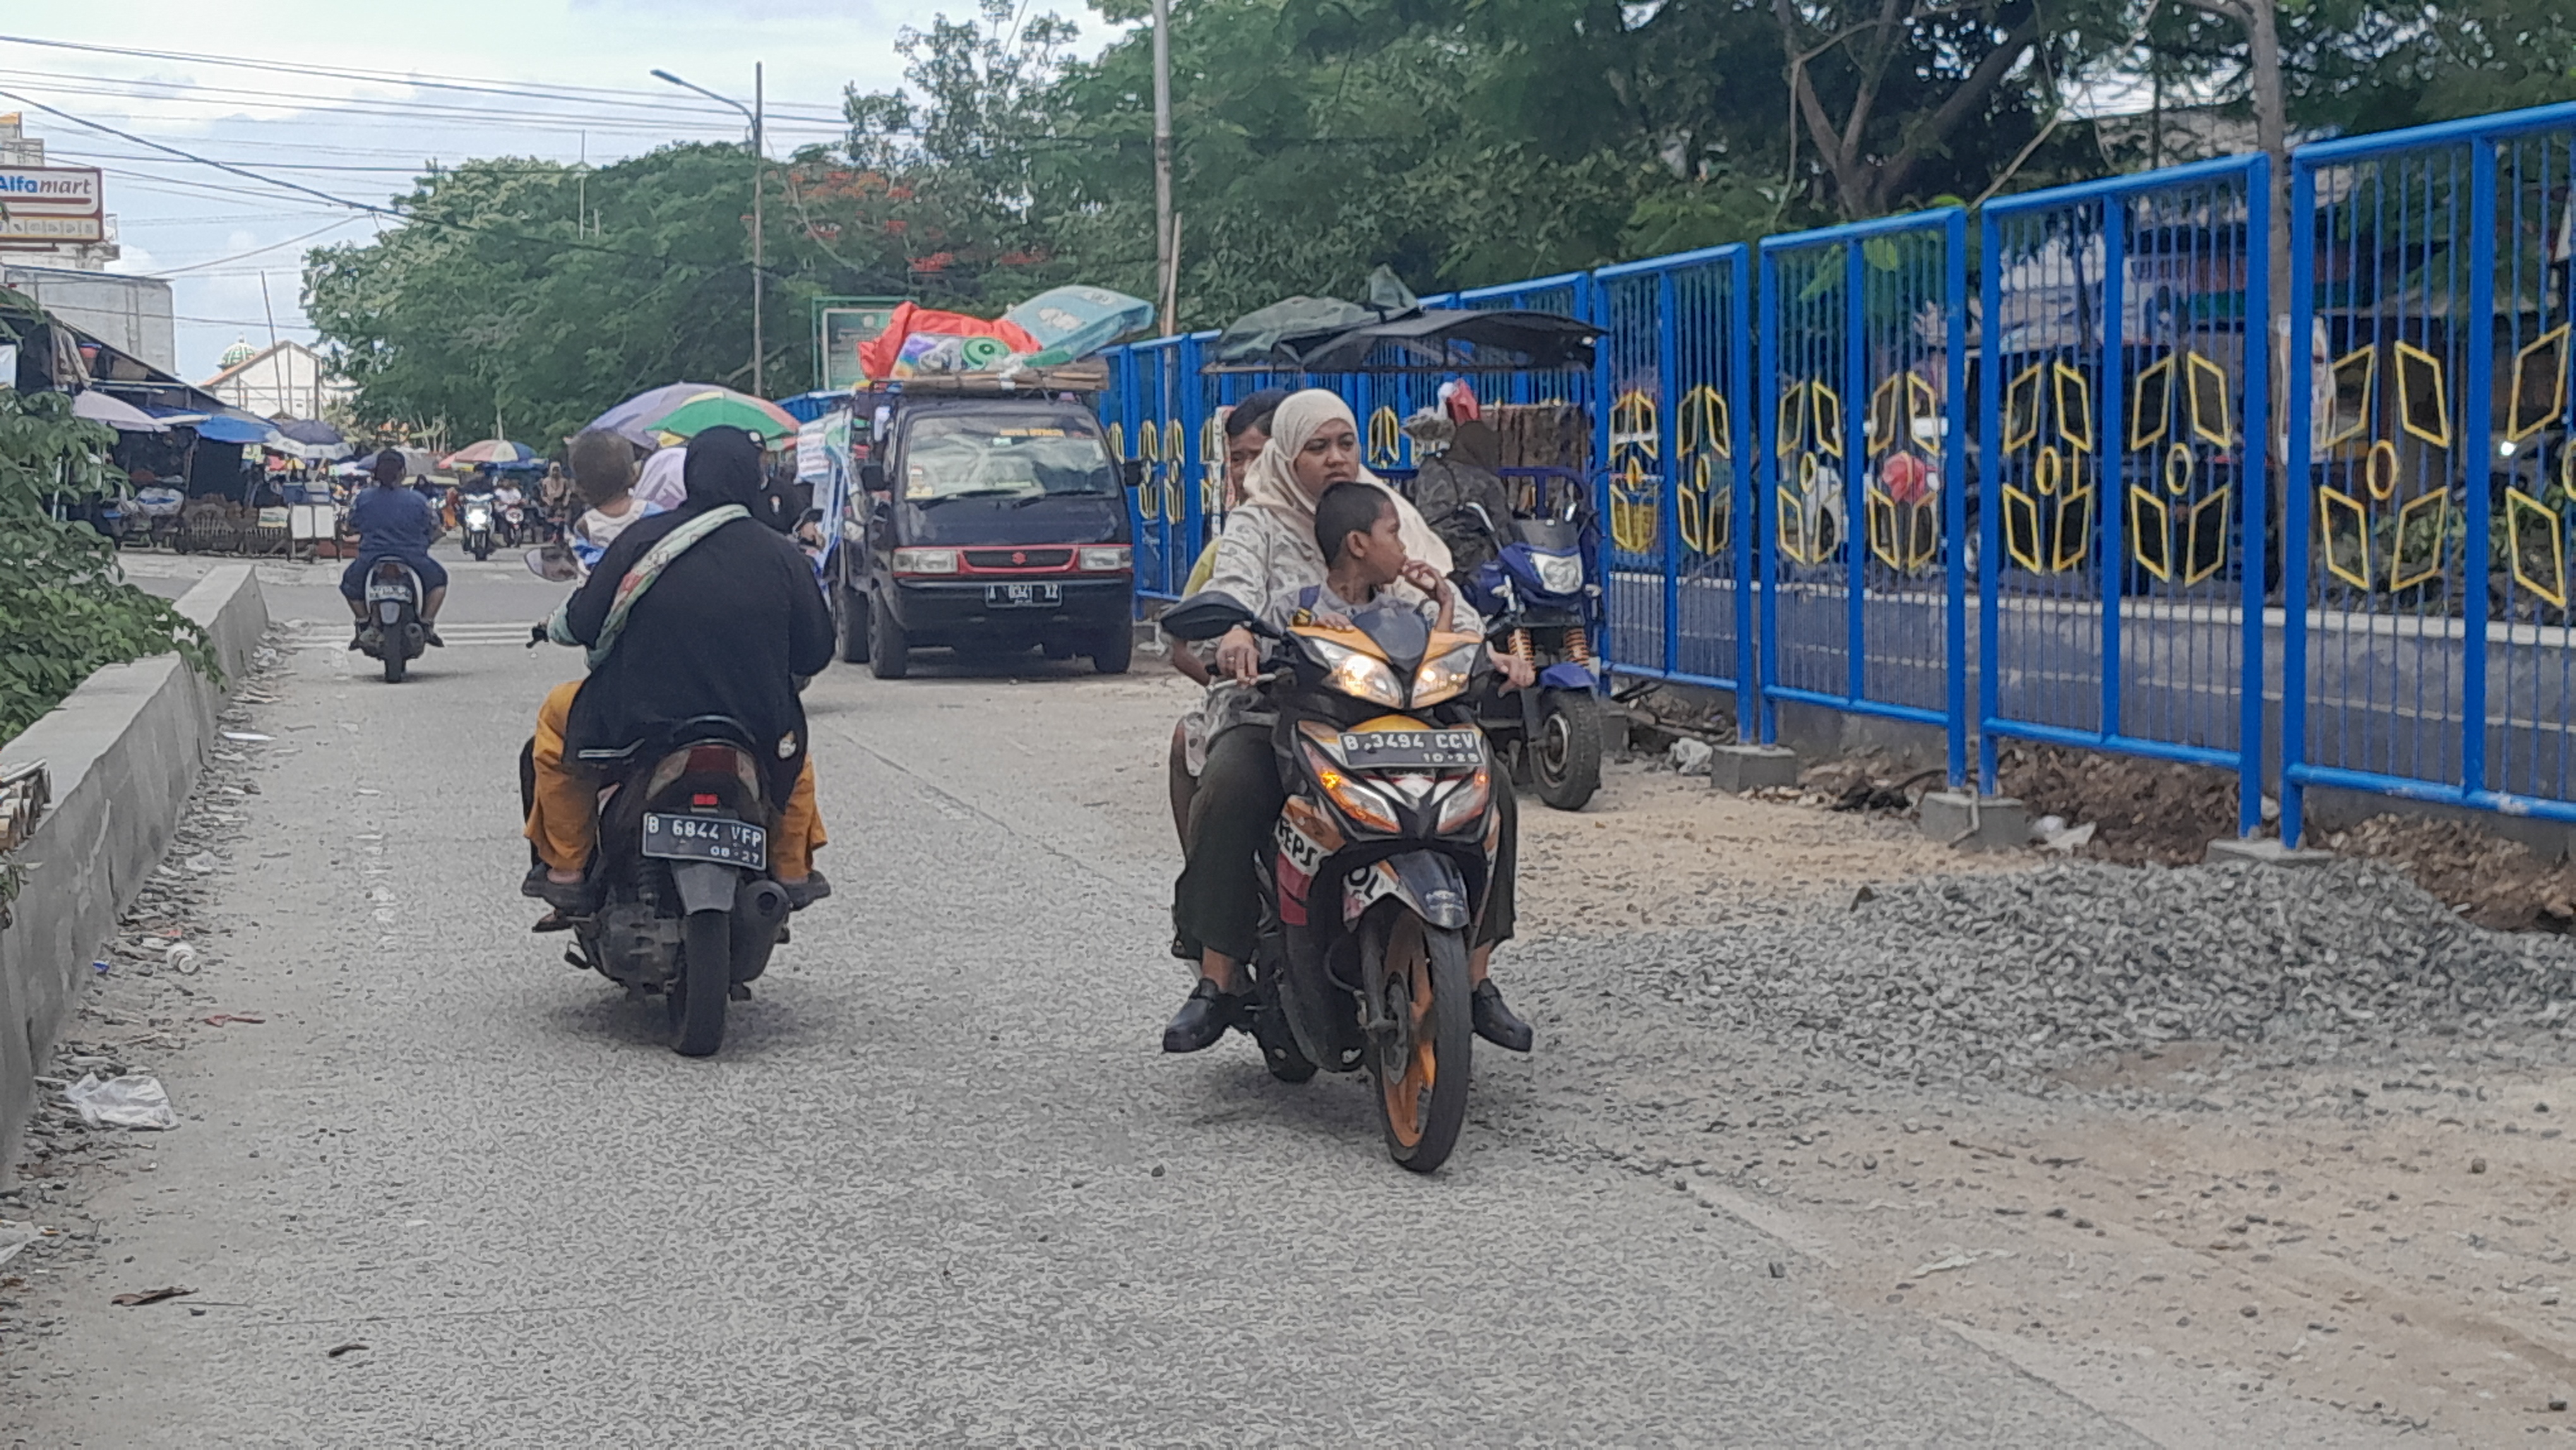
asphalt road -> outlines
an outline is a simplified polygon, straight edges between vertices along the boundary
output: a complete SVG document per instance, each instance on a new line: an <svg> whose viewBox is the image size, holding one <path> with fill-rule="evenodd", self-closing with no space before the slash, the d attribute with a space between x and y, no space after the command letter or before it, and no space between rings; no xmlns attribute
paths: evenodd
<svg viewBox="0 0 2576 1450"><path fill-rule="evenodd" d="M1449 1168L1423 1180L1386 1162L1359 1080L1275 1085L1240 1039L1185 1060L1155 1050L1184 980L1163 950L1173 849L1161 810L1160 755L1178 692L1168 675L1105 679L1027 658L1028 678L945 668L897 685L835 667L808 692L838 895L803 915L714 1060L683 1061L658 1042L659 1004L634 1004L527 933L513 760L539 695L578 662L507 642L556 592L499 564L458 571L451 640L390 688L345 652L327 572L281 570L272 610L318 623L253 728L274 737L242 808L253 834L219 869L224 944L201 988L266 1025L212 1032L156 1066L186 1121L100 1180L87 1208L109 1231L96 1258L60 1269L61 1319L22 1359L0 1426L34 1445L1305 1444L1373 1437L1406 1443L2129 1444L2133 1431L1922 1317L1828 1299L1793 1250L1672 1184L1609 1162L1562 1129L1587 1111L1547 1058L1477 1057L1477 1116ZM109 1294L171 1282L197 1288L194 1300L119 1310Z"/></svg>

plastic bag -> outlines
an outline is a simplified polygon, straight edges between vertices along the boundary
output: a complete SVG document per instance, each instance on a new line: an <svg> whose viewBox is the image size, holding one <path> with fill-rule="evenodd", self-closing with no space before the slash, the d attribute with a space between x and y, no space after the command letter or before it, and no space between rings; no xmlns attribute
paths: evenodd
<svg viewBox="0 0 2576 1450"><path fill-rule="evenodd" d="M161 1084L149 1075L130 1074L103 1080L91 1072L65 1090L65 1096L88 1125L167 1130L178 1126L178 1119Z"/></svg>
<svg viewBox="0 0 2576 1450"><path fill-rule="evenodd" d="M997 371L1015 357L1040 351L1040 342L1017 323L921 308L907 301L896 308L882 334L859 347L859 360L867 378L884 381L947 373Z"/></svg>
<svg viewBox="0 0 2576 1450"><path fill-rule="evenodd" d="M1007 310L1000 320L1023 329L1040 347L1028 361L1035 366L1052 366L1076 361L1152 324L1155 312L1152 303L1103 288L1077 285L1053 288Z"/></svg>

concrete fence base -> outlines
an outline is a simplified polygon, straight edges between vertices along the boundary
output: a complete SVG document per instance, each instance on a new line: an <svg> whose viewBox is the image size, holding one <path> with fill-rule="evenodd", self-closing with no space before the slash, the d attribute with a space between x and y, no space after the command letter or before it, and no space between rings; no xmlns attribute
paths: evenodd
<svg viewBox="0 0 2576 1450"><path fill-rule="evenodd" d="M0 1184L13 1177L41 1069L72 1010L91 961L166 850L215 735L222 694L173 654L99 670L55 710L0 747L0 763L45 762L53 801L33 835L13 856L26 872L9 927L0 930ZM265 604L249 564L213 569L176 607L206 630L229 683L246 671L269 622Z"/></svg>

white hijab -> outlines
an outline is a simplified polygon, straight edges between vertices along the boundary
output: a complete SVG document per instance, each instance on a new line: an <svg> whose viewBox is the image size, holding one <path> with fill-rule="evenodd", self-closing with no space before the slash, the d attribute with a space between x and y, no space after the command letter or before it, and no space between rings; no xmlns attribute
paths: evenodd
<svg viewBox="0 0 2576 1450"><path fill-rule="evenodd" d="M1328 390L1309 389L1295 393L1281 403L1271 418L1268 442L1247 471L1242 507L1266 510L1295 525L1300 535L1311 540L1315 522L1316 501L1297 480L1292 462L1307 443L1327 425L1338 420L1357 431L1357 420L1346 402ZM1362 467L1357 478L1386 492L1396 506L1407 556L1428 562L1444 576L1454 567L1450 551L1411 502Z"/></svg>

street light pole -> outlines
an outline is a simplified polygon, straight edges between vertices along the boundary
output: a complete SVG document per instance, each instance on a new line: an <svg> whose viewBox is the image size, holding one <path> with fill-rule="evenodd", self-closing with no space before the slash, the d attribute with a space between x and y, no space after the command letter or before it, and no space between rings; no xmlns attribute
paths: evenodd
<svg viewBox="0 0 2576 1450"><path fill-rule="evenodd" d="M763 201L765 162L764 114L765 110L765 80L763 63L755 62L755 102L750 107L658 68L649 72L654 77L719 102L743 114L750 125L753 156L752 316L754 336L751 364L752 393L765 397L765 343L763 313L765 267Z"/></svg>
<svg viewBox="0 0 2576 1450"><path fill-rule="evenodd" d="M1172 335L1176 325L1177 263L1177 237L1174 227L1172 187L1172 139L1169 32L1170 15L1169 0L1153 0L1153 25L1154 158L1156 193L1156 247L1162 335Z"/></svg>

